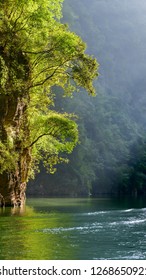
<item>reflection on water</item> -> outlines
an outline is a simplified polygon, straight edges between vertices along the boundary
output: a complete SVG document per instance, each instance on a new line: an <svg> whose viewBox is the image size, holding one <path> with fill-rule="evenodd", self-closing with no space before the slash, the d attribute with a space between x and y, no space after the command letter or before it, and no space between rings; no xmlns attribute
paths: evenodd
<svg viewBox="0 0 146 280"><path fill-rule="evenodd" d="M69 199L28 199L26 207L22 209L17 208L13 209L9 208L0 209L0 259L6 260L11 259L40 259L44 260L57 259L59 260L64 259L146 259L146 201L119 201L100 199Z"/></svg>

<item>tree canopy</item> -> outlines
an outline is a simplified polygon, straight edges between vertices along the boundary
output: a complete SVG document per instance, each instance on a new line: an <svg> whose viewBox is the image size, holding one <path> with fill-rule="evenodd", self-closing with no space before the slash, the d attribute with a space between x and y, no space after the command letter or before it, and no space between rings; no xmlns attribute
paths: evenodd
<svg viewBox="0 0 146 280"><path fill-rule="evenodd" d="M7 172L7 173L16 171L20 165L22 170L27 169L24 177L21 173L21 182L29 178L40 161L44 160L44 164L53 172L52 166L63 160L63 156L64 152L70 153L78 142L78 128L76 123L74 114L60 113L55 110L54 103L54 87L62 88L65 95L70 95L82 87L86 89L90 95L95 95L95 90L93 84L93 80L98 76L98 65L97 60L85 53L86 45L79 36L69 30L67 25L60 22L62 6L62 0L13 0L15 1L8 0L4 1L0 1L0 74L1 79L0 84L0 101L3 108L0 109L0 124L1 128L0 137L0 173Z"/></svg>

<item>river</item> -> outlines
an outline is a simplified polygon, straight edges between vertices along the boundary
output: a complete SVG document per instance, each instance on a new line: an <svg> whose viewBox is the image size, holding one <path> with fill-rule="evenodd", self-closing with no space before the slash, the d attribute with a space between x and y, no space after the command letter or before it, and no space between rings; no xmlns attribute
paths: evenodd
<svg viewBox="0 0 146 280"><path fill-rule="evenodd" d="M49 198L32 199L27 199L27 203L25 209L12 209L10 208L0 209L0 259L3 260L86 260L102 260L115 259L119 260L146 259L146 200L141 200L131 201L130 199L124 200L107 199L77 198Z"/></svg>

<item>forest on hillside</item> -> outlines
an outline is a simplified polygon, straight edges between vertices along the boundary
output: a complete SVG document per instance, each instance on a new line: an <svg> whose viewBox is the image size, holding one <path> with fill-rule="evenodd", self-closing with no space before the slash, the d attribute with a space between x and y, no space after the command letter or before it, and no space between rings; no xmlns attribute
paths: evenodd
<svg viewBox="0 0 146 280"><path fill-rule="evenodd" d="M84 90L81 90L81 94L74 93L75 98L62 98L63 92L57 87L53 89L56 93L55 102L56 111L62 112L76 113L79 130L80 143L69 156L69 164L64 163L57 166L57 172L53 175L46 173L42 165L40 168L41 172L37 176L35 180L31 181L27 191L28 195L59 196L85 196L90 195L94 196L125 195L143 194L146 193L146 77L146 53L145 49L146 45L146 4L144 0L139 1L135 0L124 1L118 0L65 0L63 7L63 15L62 22L68 24L71 30L77 33L87 44L87 53L96 57L100 64L98 80L94 83L96 90L96 97L87 96Z"/></svg>

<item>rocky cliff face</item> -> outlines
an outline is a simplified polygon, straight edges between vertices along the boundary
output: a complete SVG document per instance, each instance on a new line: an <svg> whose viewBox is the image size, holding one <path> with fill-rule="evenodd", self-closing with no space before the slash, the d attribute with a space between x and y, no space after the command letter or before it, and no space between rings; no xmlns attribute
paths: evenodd
<svg viewBox="0 0 146 280"><path fill-rule="evenodd" d="M31 160L29 148L24 147L25 140L24 138L28 135L22 135L21 130L22 126L26 125L27 121L26 114L25 116L26 105L20 97L8 96L6 94L5 98L0 96L0 102L2 105L0 111L0 124L1 138L1 142L4 146L2 148L4 147L5 151L3 149L3 161L4 167L0 168L5 171L0 175L0 184L1 204L12 205L19 205L24 204L25 198L25 194L26 184L28 173L29 164ZM26 127L26 134L30 133ZM7 170L7 166L9 166L9 170ZM14 155L11 158L11 153ZM10 162L12 158L12 163ZM12 164L12 166L8 165Z"/></svg>
<svg viewBox="0 0 146 280"><path fill-rule="evenodd" d="M26 183L28 175L29 165L31 161L30 148L26 148L25 144L29 135L29 131L27 119L27 106L29 102L28 86L29 80L29 65L25 54L22 53L19 47L19 42L17 42L16 38L13 38L13 42L10 46L6 45L0 47L0 73L1 79L0 110L0 163L1 167L0 182L0 201L1 205L22 205L25 201L25 195ZM16 44L14 49L13 43Z"/></svg>

